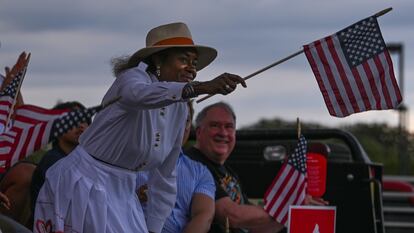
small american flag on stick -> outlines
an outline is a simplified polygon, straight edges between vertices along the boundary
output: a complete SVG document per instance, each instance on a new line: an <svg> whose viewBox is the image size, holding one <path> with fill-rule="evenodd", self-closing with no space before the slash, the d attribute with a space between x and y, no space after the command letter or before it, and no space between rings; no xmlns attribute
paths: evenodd
<svg viewBox="0 0 414 233"><path fill-rule="evenodd" d="M371 16L356 23L330 36L326 37L304 46L304 51L315 76L329 112L333 116L340 117L344 117L354 113L372 110L394 109L402 102L402 97L394 75L393 66L391 58L384 41L378 24L376 16Z"/></svg>
<svg viewBox="0 0 414 233"><path fill-rule="evenodd" d="M24 75L25 71L20 71L16 76L9 84L10 85L6 86L2 92L0 92L0 124L6 127L7 122L9 117L12 110L13 103L15 99L16 93L17 95L17 90L22 79Z"/></svg>
<svg viewBox="0 0 414 233"><path fill-rule="evenodd" d="M307 184L306 177L306 161L307 143L305 138L302 134L293 154L286 161L269 187L264 196L264 210L277 221L282 224L287 225L289 206L292 205L300 205L304 203L306 195L306 188Z"/></svg>

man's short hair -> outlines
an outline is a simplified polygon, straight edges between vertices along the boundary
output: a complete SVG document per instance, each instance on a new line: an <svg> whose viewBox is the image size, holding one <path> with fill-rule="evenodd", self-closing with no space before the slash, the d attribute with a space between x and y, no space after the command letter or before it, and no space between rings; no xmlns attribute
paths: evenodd
<svg viewBox="0 0 414 233"><path fill-rule="evenodd" d="M207 106L201 110L198 114L196 118L195 124L196 128L200 127L201 123L204 119L206 116L208 111L213 108L221 108L226 110L227 112L231 114L234 121L236 124L236 116L234 112L234 111L230 105L226 103L221 101Z"/></svg>

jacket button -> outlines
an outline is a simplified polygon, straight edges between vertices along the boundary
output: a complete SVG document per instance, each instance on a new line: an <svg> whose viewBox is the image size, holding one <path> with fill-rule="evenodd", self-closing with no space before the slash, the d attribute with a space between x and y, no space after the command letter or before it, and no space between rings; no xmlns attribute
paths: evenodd
<svg viewBox="0 0 414 233"><path fill-rule="evenodd" d="M146 162L144 162L140 164L136 167L136 171L137 170L141 169L146 166Z"/></svg>

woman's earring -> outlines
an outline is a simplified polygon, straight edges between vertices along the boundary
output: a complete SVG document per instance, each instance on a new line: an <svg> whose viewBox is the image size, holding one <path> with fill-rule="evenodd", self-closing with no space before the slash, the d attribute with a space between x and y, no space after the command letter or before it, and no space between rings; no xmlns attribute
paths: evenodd
<svg viewBox="0 0 414 233"><path fill-rule="evenodd" d="M160 67L158 64L156 67L156 74L157 78L160 78L161 74Z"/></svg>

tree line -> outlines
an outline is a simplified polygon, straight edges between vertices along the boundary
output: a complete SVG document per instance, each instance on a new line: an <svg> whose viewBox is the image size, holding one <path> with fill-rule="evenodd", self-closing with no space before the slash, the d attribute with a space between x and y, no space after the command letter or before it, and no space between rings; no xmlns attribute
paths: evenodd
<svg viewBox="0 0 414 233"><path fill-rule="evenodd" d="M389 175L397 175L401 174L400 165L400 153L406 153L410 163L409 168L409 174L414 175L414 133L405 132L396 127L390 126L385 123L355 123L357 124L339 125L337 128L350 132L357 138L373 162L375 162L383 164L383 173ZM296 128L296 121L288 121L278 118L272 119L262 119L257 122L241 128L244 129L289 129ZM316 129L331 128L318 123L306 122L302 122L302 129Z"/></svg>

